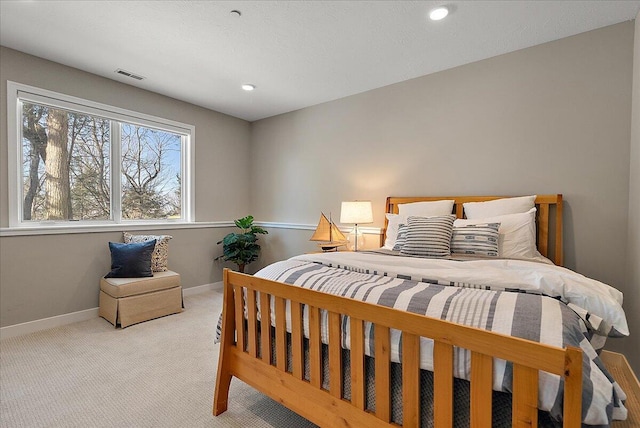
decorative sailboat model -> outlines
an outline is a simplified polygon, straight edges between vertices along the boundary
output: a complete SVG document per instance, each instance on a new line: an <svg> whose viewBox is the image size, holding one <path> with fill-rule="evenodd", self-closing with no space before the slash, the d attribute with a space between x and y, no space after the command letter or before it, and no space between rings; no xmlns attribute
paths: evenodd
<svg viewBox="0 0 640 428"><path fill-rule="evenodd" d="M339 230L335 224L322 213L317 227L314 233L310 239L312 241L319 241L318 246L324 251L337 251L338 247L347 245L348 241L344 234Z"/></svg>

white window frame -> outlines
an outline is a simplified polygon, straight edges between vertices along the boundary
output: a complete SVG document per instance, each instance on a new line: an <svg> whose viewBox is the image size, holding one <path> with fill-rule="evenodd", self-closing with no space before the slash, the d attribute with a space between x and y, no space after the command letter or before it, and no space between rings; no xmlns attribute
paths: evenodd
<svg viewBox="0 0 640 428"><path fill-rule="evenodd" d="M195 210L194 186L195 174L194 168L195 162L194 146L195 142L195 126L120 108L7 80L8 181L9 203L9 229L70 228L104 229L109 230L109 226L126 225L144 226L195 222L194 214ZM182 210L180 219L160 219L128 220L122 219L120 182L121 166L119 161L112 162L111 181L112 188L111 201L111 220L89 220L71 221L67 220L23 221L22 186L22 161L21 118L22 100L66 109L97 116L111 120L111 142L119 140L121 122L172 132L181 135ZM111 159L120 159L120 144L111 144Z"/></svg>

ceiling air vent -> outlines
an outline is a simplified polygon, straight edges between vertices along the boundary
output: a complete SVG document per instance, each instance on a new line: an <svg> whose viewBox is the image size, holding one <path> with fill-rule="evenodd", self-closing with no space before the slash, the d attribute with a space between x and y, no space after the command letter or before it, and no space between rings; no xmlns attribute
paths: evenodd
<svg viewBox="0 0 640 428"><path fill-rule="evenodd" d="M138 80L143 80L146 78L121 69L117 69L115 72L115 73L128 77Z"/></svg>

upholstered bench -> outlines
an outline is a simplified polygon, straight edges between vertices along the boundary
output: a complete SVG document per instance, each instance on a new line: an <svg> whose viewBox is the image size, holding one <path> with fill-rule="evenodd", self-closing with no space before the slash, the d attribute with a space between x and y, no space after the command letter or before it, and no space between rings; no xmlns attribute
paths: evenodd
<svg viewBox="0 0 640 428"><path fill-rule="evenodd" d="M153 277L131 278L102 278L100 282L99 315L107 320L117 327L118 323L122 328L138 323L160 317L181 312L183 308L182 291L180 277L178 273L171 271L153 272Z"/></svg>

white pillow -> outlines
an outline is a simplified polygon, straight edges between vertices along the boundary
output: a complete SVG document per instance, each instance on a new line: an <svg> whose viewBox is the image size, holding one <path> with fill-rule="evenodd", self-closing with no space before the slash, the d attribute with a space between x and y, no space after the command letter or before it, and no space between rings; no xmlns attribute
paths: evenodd
<svg viewBox="0 0 640 428"><path fill-rule="evenodd" d="M536 194L530 196L498 199L484 202L469 202L463 204L464 211L467 219L475 219L527 212L531 209L535 207Z"/></svg>
<svg viewBox="0 0 640 428"><path fill-rule="evenodd" d="M387 224L385 242L383 248L391 250L394 248L398 233L400 224L406 222L406 217L402 217L397 214L393 214L387 213L386 215L388 222Z"/></svg>
<svg viewBox="0 0 640 428"><path fill-rule="evenodd" d="M535 219L536 209L535 207L524 213L511 214L479 219L457 219L454 223L454 227L466 226L470 224L485 223L500 223L499 231L499 241L498 245L499 257L503 258L524 259L533 259L537 257Z"/></svg>
<svg viewBox="0 0 640 428"><path fill-rule="evenodd" d="M398 205L399 215L406 217L411 216L428 217L448 215L452 213L455 200L440 200L438 201L430 201L401 204Z"/></svg>

